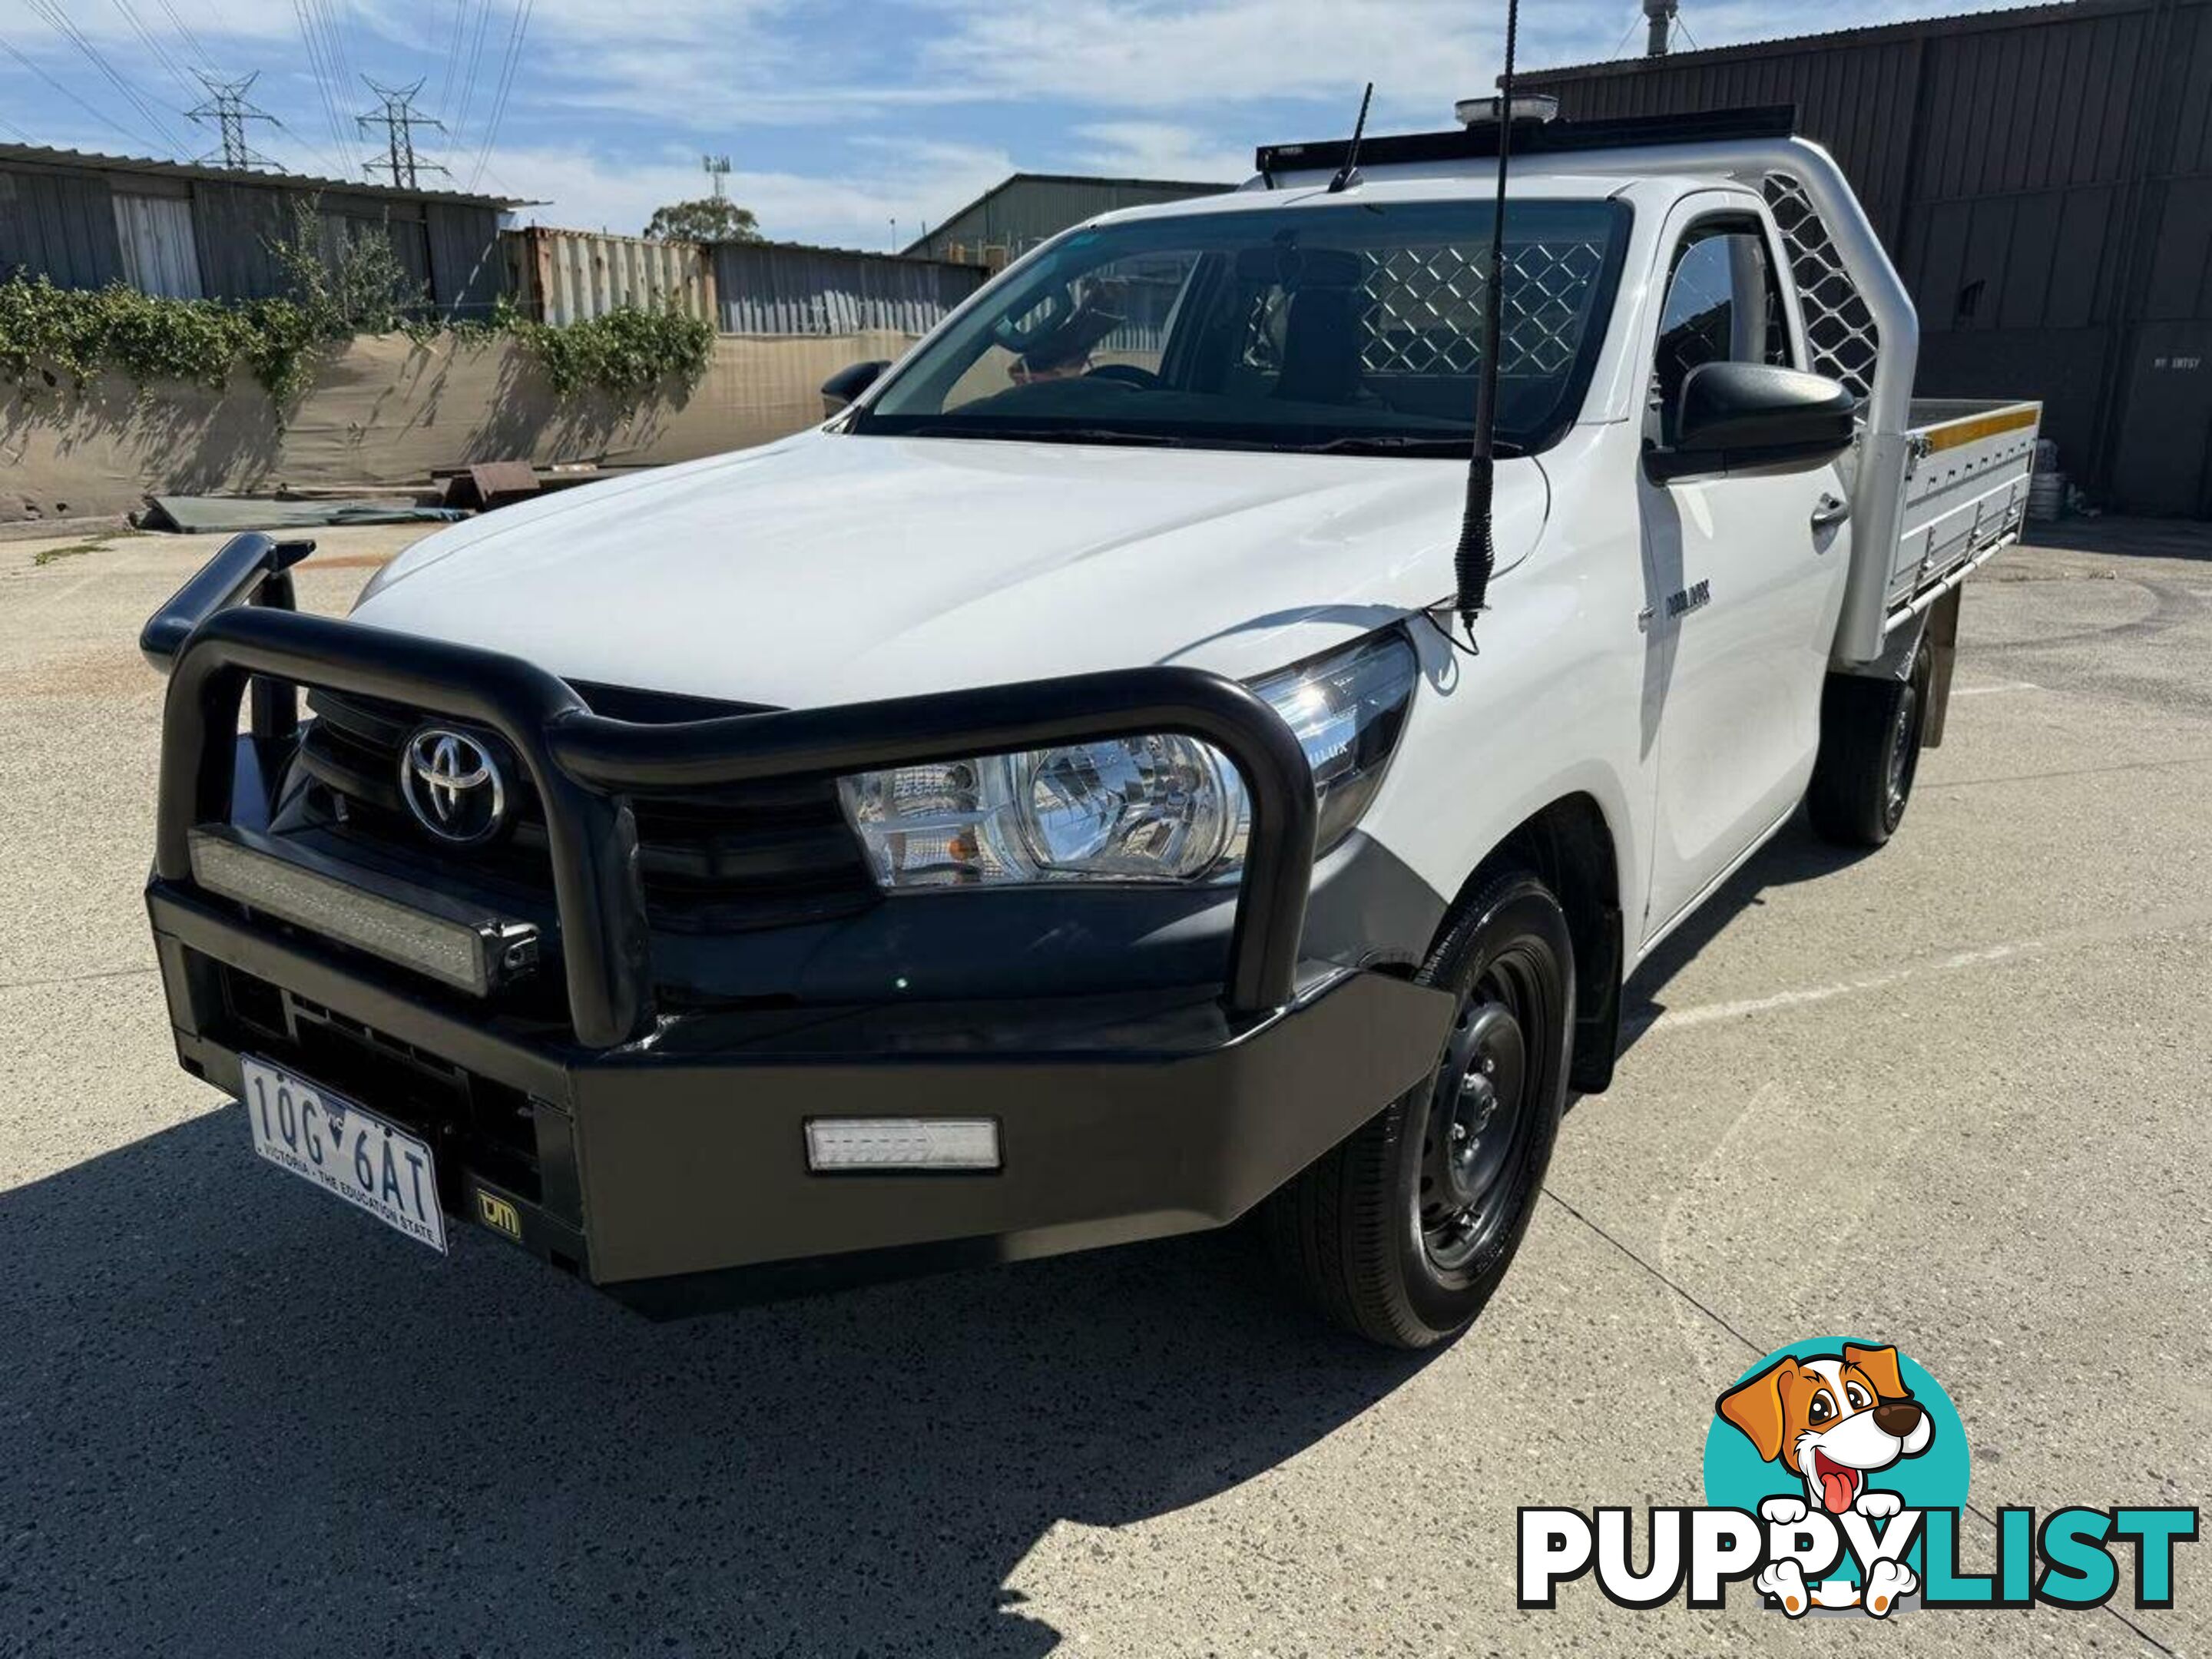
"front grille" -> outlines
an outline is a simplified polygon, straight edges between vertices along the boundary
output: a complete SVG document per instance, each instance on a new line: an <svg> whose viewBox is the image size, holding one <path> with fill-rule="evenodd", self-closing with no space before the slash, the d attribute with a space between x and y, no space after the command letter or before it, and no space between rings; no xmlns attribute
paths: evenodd
<svg viewBox="0 0 2212 1659"><path fill-rule="evenodd" d="M687 793L632 797L648 921L656 928L688 933L734 933L830 919L862 910L878 897L829 779L782 780ZM487 884L543 894L550 888L550 871L542 809L519 764L502 767L514 791L510 831L482 847L457 847L430 836L416 820L400 793L400 760L406 740L429 715L397 704L313 690L307 704L316 718L304 728L301 762L313 781L334 799L337 834L363 842L382 855L460 864ZM578 683L574 688L596 714L640 722L684 720L762 711L755 707Z"/></svg>

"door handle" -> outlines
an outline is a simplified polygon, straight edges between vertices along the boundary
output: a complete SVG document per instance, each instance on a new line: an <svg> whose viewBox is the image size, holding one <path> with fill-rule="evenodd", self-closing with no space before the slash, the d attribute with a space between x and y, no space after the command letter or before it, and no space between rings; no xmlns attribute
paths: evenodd
<svg viewBox="0 0 2212 1659"><path fill-rule="evenodd" d="M1848 520L1851 514L1851 507L1848 501L1832 493L1823 493L1820 497L1810 516L1810 526L1816 531L1832 528Z"/></svg>

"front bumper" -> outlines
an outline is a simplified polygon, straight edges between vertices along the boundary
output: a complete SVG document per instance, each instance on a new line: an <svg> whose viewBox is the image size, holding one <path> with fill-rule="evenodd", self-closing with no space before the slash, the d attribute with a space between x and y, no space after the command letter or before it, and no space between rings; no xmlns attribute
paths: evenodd
<svg viewBox="0 0 2212 1659"><path fill-rule="evenodd" d="M1216 1226L1231 1221L1427 1073L1451 1016L1449 997L1390 975L1330 969L1315 975L1285 1007L1237 1019L1201 993L954 1006L789 1011L709 1019L653 1048L606 1053L471 1018L394 974L272 929L191 888L155 878L148 897L180 1060L188 1071L236 1094L240 1054L258 1054L394 1119L433 1142L444 1207L653 1312L665 1314L949 1265L1011 1260ZM808 1170L803 1127L810 1117L938 1115L993 1117L1000 1125L1004 1167L990 1174L820 1174Z"/></svg>
<svg viewBox="0 0 2212 1659"><path fill-rule="evenodd" d="M1155 669L858 707L641 726L593 715L561 680L514 659L291 612L283 568L298 553L251 536L231 543L147 629L148 656L173 668L165 720L156 860L147 896L181 1063L234 1094L240 1054L258 1054L404 1124L434 1144L444 1206L651 1310L665 1312L951 1263L1006 1260L1226 1224L1428 1073L1450 1019L1450 999L1396 975L1304 960L1298 951L1313 878L1314 796L1304 756L1282 720L1243 686L1191 670ZM1087 996L677 1009L657 1007L629 803L634 796L1075 740L1133 730L1182 731L1217 743L1243 773L1255 813L1221 982ZM291 740L301 685L385 698L485 727L520 757L544 808L554 875L544 971L558 994L528 1008L470 997L289 916L216 895L195 878L193 841L265 808L272 781L255 767ZM1003 1166L990 1173L814 1173L805 1158L809 1118L946 1115L996 1120ZM250 688L253 735L234 735Z"/></svg>

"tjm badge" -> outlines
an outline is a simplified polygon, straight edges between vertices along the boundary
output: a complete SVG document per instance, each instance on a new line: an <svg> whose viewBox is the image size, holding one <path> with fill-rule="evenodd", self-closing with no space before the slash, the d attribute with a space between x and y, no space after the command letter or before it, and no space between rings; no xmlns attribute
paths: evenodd
<svg viewBox="0 0 2212 1659"><path fill-rule="evenodd" d="M2174 1547L2199 1535L2196 1509L2060 1506L2040 1518L2028 1507L2002 1507L1990 1518L1967 1510L1968 1455L1966 1430L1948 1395L1929 1373L1893 1346L1841 1337L1808 1340L1769 1355L1719 1392L1704 1450L1705 1507L1650 1509L1639 1551L1628 1509L1522 1509L1519 1526L1519 1602L1524 1609L1555 1607L1559 1586L1594 1572L1601 1592L1622 1607L1656 1608L1686 1587L1691 1607L1723 1607L1729 1585L1747 1582L1765 1606L1795 1620L1819 1611L1887 1618L1900 1608L2100 1607L2120 1591L2120 1558L2133 1555L2133 1604L2154 1608L2172 1605ZM1962 1525L1984 1537L1995 1521L1994 1571L1972 1574L1961 1566Z"/></svg>

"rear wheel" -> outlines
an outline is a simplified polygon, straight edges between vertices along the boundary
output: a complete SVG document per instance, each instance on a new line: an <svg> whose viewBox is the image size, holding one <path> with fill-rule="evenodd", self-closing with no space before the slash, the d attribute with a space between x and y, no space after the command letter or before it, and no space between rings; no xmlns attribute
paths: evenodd
<svg viewBox="0 0 2212 1659"><path fill-rule="evenodd" d="M1573 1013L1573 948L1559 902L1535 876L1514 870L1489 878L1455 908L1419 979L1455 994L1455 1022L1434 1073L1310 1167L1270 1200L1267 1223L1277 1254L1293 1278L1333 1321L1383 1346L1424 1348L1455 1334L1475 1316L1501 1280L1531 1217L1565 1105Z"/></svg>
<svg viewBox="0 0 2212 1659"><path fill-rule="evenodd" d="M1933 673L1933 650L1923 638L1904 681L1831 674L1824 689L1820 746L1807 799L1812 823L1823 837L1838 844L1870 848L1883 845L1900 823L1917 773Z"/></svg>

